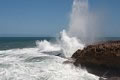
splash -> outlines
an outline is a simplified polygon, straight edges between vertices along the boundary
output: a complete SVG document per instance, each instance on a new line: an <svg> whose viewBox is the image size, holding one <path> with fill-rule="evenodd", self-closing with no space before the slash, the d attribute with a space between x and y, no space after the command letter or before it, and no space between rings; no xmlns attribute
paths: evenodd
<svg viewBox="0 0 120 80"><path fill-rule="evenodd" d="M50 42L46 40L42 41L36 41L36 45L38 45L34 48L14 49L1 51L0 52L0 80L97 80L100 78L96 76L89 73L84 69L80 68L76 68L73 64L64 64L63 62L69 59L63 57L59 57L58 53L64 54L65 57L71 57L72 54L78 49L83 49L84 47L84 45L75 37L69 37L66 32L64 29L60 34L61 34L61 38L55 43ZM46 53L47 51L47 55ZM53 53L54 52L56 53Z"/></svg>
<svg viewBox="0 0 120 80"><path fill-rule="evenodd" d="M44 52L57 51L59 51L61 49L59 45L57 44L53 44L49 42L46 40L42 41L36 41L36 44L39 49L39 51Z"/></svg>
<svg viewBox="0 0 120 80"><path fill-rule="evenodd" d="M64 54L66 55L64 56L71 57L73 53L79 49L83 49L84 48L84 44L78 39L76 37L72 37L68 36L65 30L64 29L62 33L61 31L61 37L62 35L60 42L61 46L61 50L62 49Z"/></svg>
<svg viewBox="0 0 120 80"><path fill-rule="evenodd" d="M56 52L57 51L61 51L61 53L63 53L65 57L71 57L73 53L79 49L83 49L84 48L84 44L82 44L80 40L75 37L72 37L68 36L68 35L64 29L61 33L60 31L60 36L61 36L59 40L55 43L54 44L45 40L43 41L37 41L36 43L38 47L41 52L52 51L52 52L55 51ZM57 56L57 53L56 54Z"/></svg>
<svg viewBox="0 0 120 80"><path fill-rule="evenodd" d="M73 2L72 11L70 17L69 29L68 31L69 35L73 36L78 38L85 43L92 42L94 42L96 37L97 36L98 36L96 24L96 15L89 11L89 9L88 0L74 0Z"/></svg>
<svg viewBox="0 0 120 80"><path fill-rule="evenodd" d="M61 51L62 49L64 53L62 53L67 55L65 56L70 56L70 54L67 54L65 53L68 53L72 50L73 51L75 51L75 49L79 48L83 49L81 48L85 47L81 44L79 42L75 37L72 37L72 38L67 35L65 31L61 32L61 38L58 42L54 43L54 44L50 42L45 40L43 41L36 41L37 47L33 48L15 49L0 51L0 80L97 80L100 78L96 76L89 73L84 69L80 68L76 68L73 64L64 64L63 62L67 60L69 60L63 57L56 56L56 54L61 53ZM45 54L44 52L49 52L49 54ZM52 53L55 51L55 54ZM51 54L53 55L50 55Z"/></svg>
<svg viewBox="0 0 120 80"><path fill-rule="evenodd" d="M69 30L69 34L73 36L83 38L87 37L87 33L86 35L87 31L86 31L88 24L87 25L88 21L88 0L74 0L72 8L71 19L70 17L70 22L69 26L70 26Z"/></svg>
<svg viewBox="0 0 120 80"><path fill-rule="evenodd" d="M0 80L98 80L99 78L99 77L89 73L86 70L79 67L80 68L76 68L73 64L64 64L63 62L69 59L63 57L59 57L59 55L57 54L61 53L65 55L65 57L71 57L71 56L78 48L83 50L84 46L77 38L73 37L69 37L66 32L66 31L63 30L61 33L61 38L55 43L50 42L46 40L42 41L38 41L36 42L37 46L34 48L15 49L0 51ZM48 52L47 54L45 53ZM54 52L56 53L53 53Z"/></svg>

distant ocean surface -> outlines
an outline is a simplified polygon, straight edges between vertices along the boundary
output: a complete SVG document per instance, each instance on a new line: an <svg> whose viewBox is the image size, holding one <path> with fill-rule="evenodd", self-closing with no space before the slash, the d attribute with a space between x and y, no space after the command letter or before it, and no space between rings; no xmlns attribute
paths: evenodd
<svg viewBox="0 0 120 80"><path fill-rule="evenodd" d="M38 41L39 39L39 41L43 40L52 41L56 41L56 38L54 37L0 37L0 50L4 50L18 48L31 48L36 47L36 41ZM120 40L120 37L107 37L103 38L99 38L100 41L116 40Z"/></svg>
<svg viewBox="0 0 120 80"><path fill-rule="evenodd" d="M32 48L36 46L36 42L37 40L42 41L40 40L54 41L55 39L55 37L0 37L0 50L4 50L18 48Z"/></svg>

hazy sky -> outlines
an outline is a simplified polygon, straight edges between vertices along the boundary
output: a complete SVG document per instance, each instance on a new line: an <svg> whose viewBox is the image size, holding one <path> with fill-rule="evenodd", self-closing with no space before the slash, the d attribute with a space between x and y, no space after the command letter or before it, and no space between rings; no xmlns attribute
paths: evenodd
<svg viewBox="0 0 120 80"><path fill-rule="evenodd" d="M59 33L62 29L64 29L68 28L69 16L71 11L72 5L73 0L0 0L0 36L54 36ZM101 29L104 34L104 36L110 36L114 37L119 36L120 38L120 0L89 0L89 10L96 13L96 14L100 17Z"/></svg>

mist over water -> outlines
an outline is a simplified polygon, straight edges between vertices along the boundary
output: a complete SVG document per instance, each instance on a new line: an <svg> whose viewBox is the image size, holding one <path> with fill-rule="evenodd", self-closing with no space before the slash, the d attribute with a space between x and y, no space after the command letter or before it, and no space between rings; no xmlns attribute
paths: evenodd
<svg viewBox="0 0 120 80"><path fill-rule="evenodd" d="M86 32L87 34L86 29L88 25L87 26L88 20L88 0L74 0L72 8L72 12L70 17L70 21L69 28L70 26L69 31L69 33L70 35L78 37L83 37L81 38L88 36L86 34Z"/></svg>
<svg viewBox="0 0 120 80"><path fill-rule="evenodd" d="M88 0L74 0L73 2L72 11L70 15L70 20L68 33L71 37L72 36L79 38L82 42L87 43L91 43L95 41L96 40L96 36L98 36L98 32L96 24L97 24L96 21L97 20L96 15L89 11L89 9Z"/></svg>

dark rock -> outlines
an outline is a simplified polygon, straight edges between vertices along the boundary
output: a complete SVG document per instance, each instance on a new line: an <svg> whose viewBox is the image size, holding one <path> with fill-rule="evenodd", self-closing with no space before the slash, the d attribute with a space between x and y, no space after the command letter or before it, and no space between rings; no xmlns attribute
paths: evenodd
<svg viewBox="0 0 120 80"><path fill-rule="evenodd" d="M120 76L120 41L107 41L109 42L105 42L92 45L89 45L82 50L77 50L72 56L72 58L76 59L74 63L77 67L78 66L81 64L82 67L86 67L88 71L89 72L95 74L99 76L103 76L107 71L107 75L106 73L105 77L109 77Z"/></svg>
<svg viewBox="0 0 120 80"><path fill-rule="evenodd" d="M107 79L105 80L120 80L120 77L112 77Z"/></svg>
<svg viewBox="0 0 120 80"><path fill-rule="evenodd" d="M106 79L102 79L102 78L98 80L120 80L120 77L113 77Z"/></svg>

